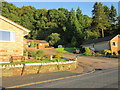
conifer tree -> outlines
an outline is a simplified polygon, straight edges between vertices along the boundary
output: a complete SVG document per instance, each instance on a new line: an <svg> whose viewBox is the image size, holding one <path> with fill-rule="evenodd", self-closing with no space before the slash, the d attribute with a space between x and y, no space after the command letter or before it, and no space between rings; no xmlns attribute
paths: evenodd
<svg viewBox="0 0 120 90"><path fill-rule="evenodd" d="M109 21L106 14L105 14L103 5L101 4L103 3L99 3L97 1L94 6L94 10L92 11L93 13L92 28L93 27L92 29L97 30L95 31L101 32L101 36L104 37L104 30L106 30L109 26L109 24L110 26Z"/></svg>

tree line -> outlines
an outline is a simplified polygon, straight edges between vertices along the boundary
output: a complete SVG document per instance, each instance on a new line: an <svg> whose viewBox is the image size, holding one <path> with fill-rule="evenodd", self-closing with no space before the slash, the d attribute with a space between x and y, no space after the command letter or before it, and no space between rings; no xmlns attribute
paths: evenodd
<svg viewBox="0 0 120 90"><path fill-rule="evenodd" d="M52 45L57 45L61 44L66 46L69 47L78 47L83 43L86 41L96 39L102 37L109 36L111 35L120 33L120 17L117 16L117 12L114 6L112 4L110 8L108 6L104 5L100 2L96 2L93 7L92 13L92 17L86 16L88 15L83 15L81 10L78 6L77 10L74 10L73 8L69 11L68 9L62 8L54 9L50 9L48 10L44 8L42 9L36 9L35 7L29 6L24 6L20 8L17 7L11 3L6 2L2 2L2 15L25 27L29 29L31 31L25 38L29 39L38 40L46 40Z"/></svg>

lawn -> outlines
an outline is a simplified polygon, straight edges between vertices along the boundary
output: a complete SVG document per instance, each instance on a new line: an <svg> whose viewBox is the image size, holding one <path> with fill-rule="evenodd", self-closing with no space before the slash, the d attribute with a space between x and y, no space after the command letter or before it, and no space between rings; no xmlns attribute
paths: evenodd
<svg viewBox="0 0 120 90"><path fill-rule="evenodd" d="M56 59L51 59L53 60L47 59L44 59L35 61L25 62L19 62L7 63L1 63L0 65L12 65L21 64L34 63L45 63L54 62L58 62L58 60ZM68 60L63 59L59 59L59 62L63 62Z"/></svg>
<svg viewBox="0 0 120 90"><path fill-rule="evenodd" d="M56 48L56 50L59 50L64 52L65 53L73 53L75 50L76 49L78 48Z"/></svg>

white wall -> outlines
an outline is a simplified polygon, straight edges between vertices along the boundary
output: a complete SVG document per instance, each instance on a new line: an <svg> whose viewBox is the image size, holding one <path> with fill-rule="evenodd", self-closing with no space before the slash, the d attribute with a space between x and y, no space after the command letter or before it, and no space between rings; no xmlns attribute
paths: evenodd
<svg viewBox="0 0 120 90"><path fill-rule="evenodd" d="M110 49L110 43L108 42L100 42L102 43L98 43L94 45L95 50L98 51L108 49Z"/></svg>
<svg viewBox="0 0 120 90"><path fill-rule="evenodd" d="M86 47L91 47L89 48L93 47L94 44L94 47L97 52L98 51L105 50L106 49L110 49L110 45L109 41L105 41L107 42L104 42L93 44L83 45L84 49Z"/></svg>

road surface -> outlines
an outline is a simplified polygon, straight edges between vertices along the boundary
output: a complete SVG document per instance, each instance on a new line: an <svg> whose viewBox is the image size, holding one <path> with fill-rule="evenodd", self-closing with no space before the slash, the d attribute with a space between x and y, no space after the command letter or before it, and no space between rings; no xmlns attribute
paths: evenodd
<svg viewBox="0 0 120 90"><path fill-rule="evenodd" d="M31 83L26 85L23 84L23 86L18 85L18 88L118 88L118 68L116 67L117 68L112 68L108 69L98 70L92 73L85 75L75 75L74 77L68 76L69 78L58 79L54 80L54 79L50 81L42 82L44 83L38 82L38 84L35 84L34 81L31 85Z"/></svg>

